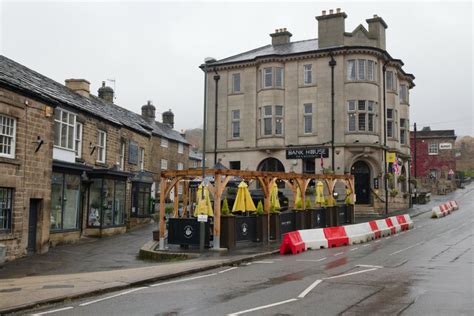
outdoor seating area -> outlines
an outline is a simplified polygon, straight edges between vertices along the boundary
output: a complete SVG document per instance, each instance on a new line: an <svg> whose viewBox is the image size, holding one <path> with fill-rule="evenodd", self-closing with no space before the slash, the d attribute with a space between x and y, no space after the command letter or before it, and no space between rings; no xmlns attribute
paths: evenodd
<svg viewBox="0 0 474 316"><path fill-rule="evenodd" d="M352 175L312 174L214 169L206 169L204 180L201 170L171 170L161 172L159 214L159 246L161 250L165 249L165 229L168 228L168 244L176 244L186 247L199 245L201 226L205 229L205 247L232 249L251 242L267 243L280 240L283 234L295 230L338 226L354 222L354 180ZM173 210L166 226L166 202L169 198L173 194ZM287 199L280 190L283 186L293 195ZM197 218L204 214L205 223L203 227ZM340 195L341 189L345 195L345 199ZM340 190L335 190L336 184ZM249 191L249 187L255 188Z"/></svg>

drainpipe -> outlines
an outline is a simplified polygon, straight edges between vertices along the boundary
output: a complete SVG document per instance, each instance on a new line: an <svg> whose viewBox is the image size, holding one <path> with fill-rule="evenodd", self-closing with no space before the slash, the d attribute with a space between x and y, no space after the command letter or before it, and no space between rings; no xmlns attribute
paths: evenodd
<svg viewBox="0 0 474 316"><path fill-rule="evenodd" d="M218 120L218 82L220 78L219 74L217 72L216 68L214 68L214 72L216 73L213 78L214 78L215 82L215 107L214 126L214 165L218 164L217 163L217 136L218 128L217 124Z"/></svg>
<svg viewBox="0 0 474 316"><path fill-rule="evenodd" d="M387 159L386 155L387 153L387 122L386 113L387 115L386 108L386 67L388 63L388 61L386 61L383 66L382 71L383 69L383 77L382 75L383 83L383 104L384 116L383 114L384 122L384 159L383 157L384 165L384 177L385 197L385 214L388 215L388 183L387 174L388 176Z"/></svg>
<svg viewBox="0 0 474 316"><path fill-rule="evenodd" d="M413 158L414 162L413 166L414 172L414 177L416 181L417 177L417 126L415 121L414 126L414 156ZM414 190L415 196L415 201L417 201L417 189L415 186ZM410 199L411 201L411 198Z"/></svg>
<svg viewBox="0 0 474 316"><path fill-rule="evenodd" d="M335 147L334 143L335 133L335 103L334 99L335 95L334 88L334 69L336 65L336 61L334 59L332 54L330 55L331 59L329 62L329 66L331 67L331 146L332 168L334 172L334 174L336 169L335 164Z"/></svg>

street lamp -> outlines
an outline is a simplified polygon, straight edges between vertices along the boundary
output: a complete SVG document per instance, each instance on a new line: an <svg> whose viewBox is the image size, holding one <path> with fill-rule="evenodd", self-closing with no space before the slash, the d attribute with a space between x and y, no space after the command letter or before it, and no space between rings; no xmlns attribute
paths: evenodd
<svg viewBox="0 0 474 316"><path fill-rule="evenodd" d="M202 192L201 199L204 200L204 190L205 192L204 183L205 175L206 155L205 157L206 149L206 127L207 117L206 119L207 113L207 96L208 84L207 86L208 78L208 65L216 61L213 57L208 57L204 59L205 84L204 85L204 99L203 122L203 132L202 165ZM205 239L205 222L200 222L200 249L201 253L204 249Z"/></svg>

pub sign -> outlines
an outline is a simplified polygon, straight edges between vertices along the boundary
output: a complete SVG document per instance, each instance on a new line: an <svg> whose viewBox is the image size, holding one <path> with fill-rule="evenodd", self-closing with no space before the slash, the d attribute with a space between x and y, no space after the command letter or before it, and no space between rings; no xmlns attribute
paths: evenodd
<svg viewBox="0 0 474 316"><path fill-rule="evenodd" d="M328 158L329 156L329 149L324 147L308 147L304 148L295 148L287 149L286 152L286 159L294 159L315 158L320 158L322 155L322 158Z"/></svg>

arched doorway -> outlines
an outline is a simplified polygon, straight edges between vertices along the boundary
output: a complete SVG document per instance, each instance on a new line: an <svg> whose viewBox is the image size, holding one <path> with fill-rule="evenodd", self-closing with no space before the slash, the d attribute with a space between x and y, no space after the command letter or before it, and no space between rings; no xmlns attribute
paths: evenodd
<svg viewBox="0 0 474 316"><path fill-rule="evenodd" d="M281 172L285 172L285 169L283 165L278 159L274 158L266 158L260 162L257 168L257 171ZM279 188L284 188L284 182L280 180L277 180L277 184Z"/></svg>
<svg viewBox="0 0 474 316"><path fill-rule="evenodd" d="M369 166L363 161L358 161L353 164L351 169L351 173L354 177L355 187L356 200L356 204L370 204L370 179L371 179Z"/></svg>

